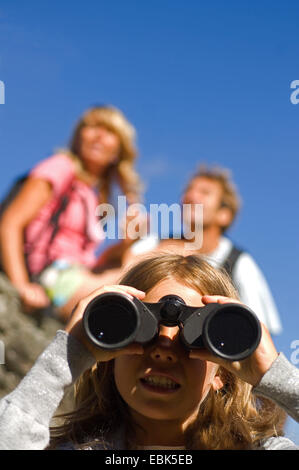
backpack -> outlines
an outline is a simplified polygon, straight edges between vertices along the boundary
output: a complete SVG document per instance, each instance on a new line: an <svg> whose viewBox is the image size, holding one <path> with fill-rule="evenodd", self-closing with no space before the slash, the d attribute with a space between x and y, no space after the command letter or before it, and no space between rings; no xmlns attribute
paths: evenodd
<svg viewBox="0 0 299 470"><path fill-rule="evenodd" d="M228 255L222 264L222 268L226 271L230 278L232 283L234 286L237 292L239 292L239 289L237 284L233 277L233 274L234 268L239 257L239 256L245 251L233 245Z"/></svg>
<svg viewBox="0 0 299 470"><path fill-rule="evenodd" d="M239 257L239 256L245 251L233 245L229 253L225 259L222 263L221 267L225 269L231 278L232 280L233 271L236 263ZM169 239L173 239L175 235L171 232L169 235ZM184 233L182 230L180 235L181 239L184 239Z"/></svg>
<svg viewBox="0 0 299 470"><path fill-rule="evenodd" d="M9 205L17 195L26 181L28 176L25 174L16 179L8 191L4 198L0 204L0 220L4 212Z"/></svg>

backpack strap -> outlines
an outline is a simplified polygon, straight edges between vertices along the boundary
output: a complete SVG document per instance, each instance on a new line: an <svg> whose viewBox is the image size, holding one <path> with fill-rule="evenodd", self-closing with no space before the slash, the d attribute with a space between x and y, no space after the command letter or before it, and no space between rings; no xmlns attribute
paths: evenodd
<svg viewBox="0 0 299 470"><path fill-rule="evenodd" d="M227 257L222 264L222 266L227 272L230 276L231 278L232 276L233 270L237 261L239 257L239 256L245 251L233 245Z"/></svg>
<svg viewBox="0 0 299 470"><path fill-rule="evenodd" d="M49 221L49 224L52 225L53 229L48 245L48 252L60 228L59 225L59 219L66 209L68 205L70 199L71 193L73 190L72 184L68 192L62 196L59 207L52 215ZM80 197L82 205L84 206L85 220L85 235L84 246L85 248L86 241L88 237L87 226L87 220L88 208L85 199L82 197Z"/></svg>
<svg viewBox="0 0 299 470"><path fill-rule="evenodd" d="M56 236L59 231L59 219L62 214L66 209L70 198L69 194L64 194L59 200L59 205L54 211L47 223L47 227L52 226L52 231L50 239L48 243L47 250L47 258L49 261L49 256L48 254L51 246ZM30 254L34 251L36 242L38 241L40 236L45 229L43 226L40 231L35 238L32 243L31 250L24 254L25 261L27 266L28 273L32 282L38 282L39 273L35 275L31 274L28 267L28 258ZM43 268L44 269L50 264L48 260Z"/></svg>
<svg viewBox="0 0 299 470"><path fill-rule="evenodd" d="M52 215L49 221L49 222L53 227L53 231L49 242L49 246L51 245L59 230L59 219L61 215L66 209L70 198L69 194L64 194L61 200L60 199L60 204L58 208Z"/></svg>
<svg viewBox="0 0 299 470"><path fill-rule="evenodd" d="M71 197L71 194L73 190L73 185L72 183L68 189L68 192L63 195L62 196L59 201L59 205L53 213L51 217L48 222L48 226L52 226L52 233L50 239L48 243L47 256L48 261L43 268L43 270L51 263L49 255L49 251L55 238L59 232L60 228L59 221L60 217L66 210ZM88 220L87 216L88 212L88 208L85 200L83 197L79 197L84 208L85 220L84 231L85 229L85 235L84 244L82 248L84 248L87 242L88 236L88 230L87 228L88 224Z"/></svg>
<svg viewBox="0 0 299 470"><path fill-rule="evenodd" d="M4 197L0 204L0 218L1 218L6 209L9 205L15 198L20 191L26 181L29 175L25 174L20 176L13 182L13 183Z"/></svg>

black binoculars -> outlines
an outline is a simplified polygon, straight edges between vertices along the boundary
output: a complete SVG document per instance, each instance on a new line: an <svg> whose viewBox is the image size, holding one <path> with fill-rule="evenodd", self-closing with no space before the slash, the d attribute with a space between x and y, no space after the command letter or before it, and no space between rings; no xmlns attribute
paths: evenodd
<svg viewBox="0 0 299 470"><path fill-rule="evenodd" d="M155 339L158 333L160 323L166 326L178 326L180 330L180 339L186 348L191 349L206 348L214 354L225 359L232 361L245 359L257 348L261 337L261 328L260 323L254 312L246 306L234 303L228 303L224 304L212 303L202 307L187 306L182 298L174 295L165 296L156 303L143 302L136 298L131 299L126 295L118 293L104 293L94 298L86 307L83 318L83 324L88 337L96 346L106 349L120 349L133 342L145 344Z"/></svg>

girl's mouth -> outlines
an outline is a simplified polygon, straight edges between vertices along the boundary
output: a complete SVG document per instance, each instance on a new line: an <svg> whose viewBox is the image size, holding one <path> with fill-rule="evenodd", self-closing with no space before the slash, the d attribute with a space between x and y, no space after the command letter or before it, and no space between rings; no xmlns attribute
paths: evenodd
<svg viewBox="0 0 299 470"><path fill-rule="evenodd" d="M164 376L150 375L147 376L140 379L142 386L148 390L158 393L173 393L175 392L181 387L180 384L169 378Z"/></svg>

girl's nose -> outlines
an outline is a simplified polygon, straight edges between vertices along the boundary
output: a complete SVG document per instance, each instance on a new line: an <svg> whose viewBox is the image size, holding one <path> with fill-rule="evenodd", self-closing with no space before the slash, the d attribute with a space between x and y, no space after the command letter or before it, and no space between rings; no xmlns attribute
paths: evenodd
<svg viewBox="0 0 299 470"><path fill-rule="evenodd" d="M176 363L178 359L178 353L176 345L178 340L179 328L177 327L170 327L160 326L158 336L154 344L150 353L151 358L155 361L162 363Z"/></svg>

